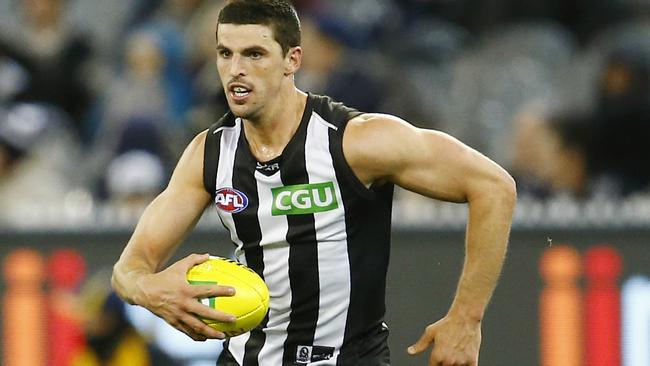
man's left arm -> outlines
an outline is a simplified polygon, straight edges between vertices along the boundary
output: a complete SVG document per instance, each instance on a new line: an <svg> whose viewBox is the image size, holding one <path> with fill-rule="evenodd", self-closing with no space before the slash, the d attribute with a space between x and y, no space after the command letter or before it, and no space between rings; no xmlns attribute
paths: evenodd
<svg viewBox="0 0 650 366"><path fill-rule="evenodd" d="M445 365L478 365L478 356L481 338L481 331L480 327L484 312L498 280L505 256L513 206L507 193L493 195L482 195L468 199L469 215L466 234L466 252L464 265L454 300L446 316L439 321L427 327L419 340L408 349L409 354L418 354L427 349L431 343L435 345L431 358Z"/></svg>
<svg viewBox="0 0 650 366"><path fill-rule="evenodd" d="M379 184L383 181L391 181L407 189L435 199L454 202L468 202L469 214L466 236L466 255L463 269L452 305L444 318L428 326L419 341L408 349L409 354L418 354L433 345L429 365L477 365L481 338L481 322L487 305L493 292L503 265L516 197L514 181L506 171L485 156L448 135L437 131L418 129L394 117L385 115L364 115L351 120L344 137L344 155L361 181L367 184Z"/></svg>

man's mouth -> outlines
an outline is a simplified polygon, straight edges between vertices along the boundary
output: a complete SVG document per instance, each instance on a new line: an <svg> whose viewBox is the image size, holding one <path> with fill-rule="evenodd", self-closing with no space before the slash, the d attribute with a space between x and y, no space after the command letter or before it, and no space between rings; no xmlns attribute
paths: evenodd
<svg viewBox="0 0 650 366"><path fill-rule="evenodd" d="M234 99L239 100L246 98L251 92L252 90L249 88L245 86L241 85L232 85L229 89Z"/></svg>
<svg viewBox="0 0 650 366"><path fill-rule="evenodd" d="M237 87L233 89L234 94L239 97L243 97L247 95L250 91L247 89L241 87Z"/></svg>

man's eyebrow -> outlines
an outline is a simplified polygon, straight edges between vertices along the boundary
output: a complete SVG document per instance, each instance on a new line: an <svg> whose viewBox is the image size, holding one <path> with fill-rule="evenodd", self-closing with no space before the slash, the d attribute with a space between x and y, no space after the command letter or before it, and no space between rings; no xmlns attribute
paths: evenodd
<svg viewBox="0 0 650 366"><path fill-rule="evenodd" d="M248 47L243 50L243 53L258 52L262 53L263 52L267 52L267 49L261 46L250 46L252 47Z"/></svg>
<svg viewBox="0 0 650 366"><path fill-rule="evenodd" d="M251 46L243 49L241 53L249 53L253 52L264 53L268 52L268 51L265 47L256 45L255 46ZM216 48L218 51L225 50L230 50L229 48L221 44L217 44Z"/></svg>

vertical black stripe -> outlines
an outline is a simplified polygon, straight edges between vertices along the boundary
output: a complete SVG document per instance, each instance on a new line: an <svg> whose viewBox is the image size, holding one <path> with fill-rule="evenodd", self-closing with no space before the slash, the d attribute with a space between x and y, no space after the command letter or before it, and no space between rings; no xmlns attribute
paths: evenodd
<svg viewBox="0 0 650 366"><path fill-rule="evenodd" d="M214 134L214 131L217 125L213 125L207 132L205 138L203 172L203 179L204 187L209 194L214 198L216 189L216 180L218 161L219 161L221 133Z"/></svg>
<svg viewBox="0 0 650 366"><path fill-rule="evenodd" d="M304 214L304 215L287 215L288 224L287 241L289 245L289 263L288 268L291 292L291 311L290 320L287 330L287 338L284 345L283 365L295 365L297 345L312 345L318 318L320 292L318 270L318 256L314 214ZM284 161L292 163L281 166L281 180L284 185L309 184L305 156L307 129L311 115L310 107L308 104L300 126L294 137L295 143L289 151L285 151Z"/></svg>
<svg viewBox="0 0 650 366"><path fill-rule="evenodd" d="M220 148L222 132L214 133L218 128L232 126L234 125L234 117L231 113L227 113L216 123L211 126L208 130L205 138L203 172L203 179L204 187L209 194L214 198L216 189L216 181L217 171L220 154Z"/></svg>
<svg viewBox="0 0 650 366"><path fill-rule="evenodd" d="M238 364L230 352L228 351L229 339L227 339L223 344L223 349L218 358L216 364L218 366L233 366L237 365L238 366Z"/></svg>
<svg viewBox="0 0 650 366"><path fill-rule="evenodd" d="M243 124L242 126L234 161L232 181L233 187L248 196L248 206L241 212L233 214L233 219L238 237L242 243L247 265L263 278L264 265L263 258L263 251L260 245L262 235L258 216L259 198L255 176L255 166L247 154L248 148L243 132ZM251 331L250 336L245 346L245 352L242 366L258 366L258 361L257 357L265 341L265 333L259 328L266 324L267 316L264 321L257 329Z"/></svg>
<svg viewBox="0 0 650 366"><path fill-rule="evenodd" d="M388 184L377 189L372 189L365 194L361 194L358 183L350 180L351 171L343 156L342 143L343 127L337 131L333 130L329 131L330 149L345 211L345 220L351 283L350 301L343 344L337 363L339 365L356 365L361 358L376 357L387 351L385 339L383 341L381 326L385 311L385 297L386 277L390 248L391 208L393 185Z"/></svg>

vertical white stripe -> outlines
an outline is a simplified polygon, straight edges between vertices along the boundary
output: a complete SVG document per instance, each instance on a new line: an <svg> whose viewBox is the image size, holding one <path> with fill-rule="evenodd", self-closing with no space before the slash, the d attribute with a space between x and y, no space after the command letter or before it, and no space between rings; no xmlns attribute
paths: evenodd
<svg viewBox="0 0 650 366"><path fill-rule="evenodd" d="M234 127L223 129L221 138L220 151L216 181L216 186L217 190L221 188L232 188L232 176L234 169L234 163L241 127L241 121L238 117ZM231 338L228 348L231 353L237 362L241 365L243 361L245 343L249 336L247 333L242 336ZM243 244L239 239L236 230L233 219L232 214L219 210L217 211L226 226L229 230L231 236L231 240L237 245L237 252L241 251Z"/></svg>
<svg viewBox="0 0 650 366"><path fill-rule="evenodd" d="M241 335L235 337L231 337L228 345L228 349L235 359L239 365L243 365L245 346L246 343L250 337L250 331Z"/></svg>
<svg viewBox="0 0 650 366"><path fill-rule="evenodd" d="M334 357L330 360L331 364L335 364L343 342L348 312L351 284L344 208L339 185L337 180L331 155L329 149L329 124L314 112L308 128L306 140L306 167L310 183L333 182L339 207L330 211L314 213L318 253L318 263L320 290L319 313L314 341L314 345L335 347Z"/></svg>
<svg viewBox="0 0 650 366"><path fill-rule="evenodd" d="M263 249L264 269L263 274L270 291L269 321L264 331L266 335L265 343L258 357L259 366L276 366L282 364L284 343L287 335L286 330L288 326L291 309L291 293L288 268L289 254L289 244L285 241L288 230L287 216L271 216L273 196L272 198L271 188L283 186L279 172L270 177L264 175L256 171L255 175L257 183L259 202L258 215L262 236L260 244Z"/></svg>
<svg viewBox="0 0 650 366"><path fill-rule="evenodd" d="M237 117L234 127L224 128L221 136L220 151L218 166L216 179L216 189L227 188L232 188L232 176L234 168L234 163L237 146L240 134L241 124L241 120ZM231 214L218 209L218 213L226 226L229 230L231 236L231 240L237 245L239 250L242 244L237 235L233 219Z"/></svg>

